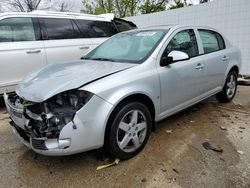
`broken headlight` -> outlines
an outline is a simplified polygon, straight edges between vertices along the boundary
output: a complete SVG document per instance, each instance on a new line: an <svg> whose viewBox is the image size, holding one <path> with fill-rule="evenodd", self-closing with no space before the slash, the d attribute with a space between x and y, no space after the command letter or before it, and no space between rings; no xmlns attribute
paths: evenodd
<svg viewBox="0 0 250 188"><path fill-rule="evenodd" d="M50 107L63 107L67 106L72 108L72 110L76 111L80 109L82 107L90 100L93 95L93 94L87 91L77 90L71 90L59 94L55 96L50 99L49 99L48 103L50 103L53 105Z"/></svg>
<svg viewBox="0 0 250 188"><path fill-rule="evenodd" d="M32 118L30 122L30 126L34 129L38 136L54 137L58 137L61 130L65 125L72 121L74 117L76 112L81 108L92 98L93 94L87 91L77 90L71 90L58 94L44 102L35 105L27 106L26 114ZM33 114L39 115L41 118L40 122Z"/></svg>
<svg viewBox="0 0 250 188"><path fill-rule="evenodd" d="M45 112L46 110L49 114L53 114L53 117L59 117L59 119L57 118L50 118L52 119L54 124L58 124L62 123L66 124L72 120L76 112L77 111L81 108L90 100L93 95L92 93L86 91L78 90L70 90L72 91L67 91L59 94L55 96L50 99L45 107Z"/></svg>

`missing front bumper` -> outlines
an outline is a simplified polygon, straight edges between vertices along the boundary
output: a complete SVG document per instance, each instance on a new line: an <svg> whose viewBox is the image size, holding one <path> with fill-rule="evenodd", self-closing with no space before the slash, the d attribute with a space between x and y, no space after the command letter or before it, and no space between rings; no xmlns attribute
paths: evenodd
<svg viewBox="0 0 250 188"><path fill-rule="evenodd" d="M71 144L71 139L56 139L38 138L33 138L29 132L19 127L12 121L11 120L11 125L13 129L13 131L24 144L28 147L39 152L38 150L44 151L42 150L48 150L47 152L49 152L49 150L57 150L67 149Z"/></svg>

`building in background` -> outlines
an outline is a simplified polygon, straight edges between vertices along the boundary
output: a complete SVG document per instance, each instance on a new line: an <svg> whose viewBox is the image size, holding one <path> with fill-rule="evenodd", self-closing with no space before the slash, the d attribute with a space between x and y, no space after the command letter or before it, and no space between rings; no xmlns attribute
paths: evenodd
<svg viewBox="0 0 250 188"><path fill-rule="evenodd" d="M135 23L139 28L157 25L181 24L200 25L204 25L212 27L217 29L227 37L233 45L239 47L242 53L242 66L239 74L250 76L250 0L216 0L211 2L188 7L148 14L131 17L126 18L126 19Z"/></svg>

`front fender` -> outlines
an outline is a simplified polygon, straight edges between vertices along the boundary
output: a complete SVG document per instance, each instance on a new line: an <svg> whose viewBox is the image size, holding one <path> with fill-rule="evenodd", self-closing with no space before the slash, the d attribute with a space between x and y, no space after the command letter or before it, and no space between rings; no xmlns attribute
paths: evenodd
<svg viewBox="0 0 250 188"><path fill-rule="evenodd" d="M111 104L115 107L120 102L127 97L136 94L141 94L145 95L150 98L153 103L155 107L155 115L159 114L160 110L160 101L161 97L160 94L160 87L159 76L156 69L143 69L145 70L136 71L136 73L130 74L126 74L126 71L119 73L119 75L113 75L97 81L80 89L82 89L91 92L100 97Z"/></svg>

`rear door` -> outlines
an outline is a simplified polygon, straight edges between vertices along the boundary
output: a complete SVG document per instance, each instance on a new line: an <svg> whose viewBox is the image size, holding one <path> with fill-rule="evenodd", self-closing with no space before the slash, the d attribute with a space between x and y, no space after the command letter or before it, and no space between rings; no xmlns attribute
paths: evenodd
<svg viewBox="0 0 250 188"><path fill-rule="evenodd" d="M65 18L39 18L41 24L43 29L44 44L45 46L47 58L48 63L57 63L65 61L78 60L92 48L92 44L91 39L82 37L81 33L78 27L73 19Z"/></svg>
<svg viewBox="0 0 250 188"><path fill-rule="evenodd" d="M203 52L201 55L202 59L203 57L204 73L202 79L204 84L203 85L200 89L202 89L201 93L212 93L217 91L220 90L223 84L225 75L226 69L229 63L229 57L227 53L225 43L223 37L218 33L217 32L205 29L198 29L198 37L200 37Z"/></svg>
<svg viewBox="0 0 250 188"><path fill-rule="evenodd" d="M43 41L39 39L41 39L41 35L39 25L35 18L27 17L11 17L0 20L0 94L4 92L5 88L9 91L13 91L15 89L15 85L19 82L29 73L34 70L38 69L46 64L46 59Z"/></svg>

